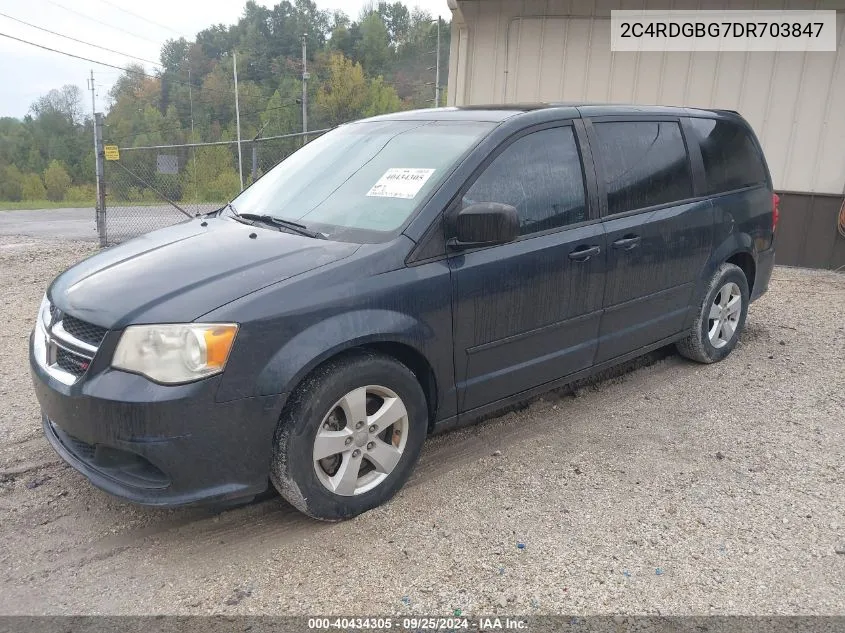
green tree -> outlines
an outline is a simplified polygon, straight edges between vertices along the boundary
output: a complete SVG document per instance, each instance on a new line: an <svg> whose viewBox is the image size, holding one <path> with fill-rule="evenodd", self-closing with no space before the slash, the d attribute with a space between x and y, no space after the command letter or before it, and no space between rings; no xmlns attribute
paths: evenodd
<svg viewBox="0 0 845 633"><path fill-rule="evenodd" d="M64 166L58 160L52 160L44 173L44 186L46 191L47 199L54 201L60 201L64 198L65 194L71 183L71 179Z"/></svg>
<svg viewBox="0 0 845 633"><path fill-rule="evenodd" d="M0 200L17 201L22 199L23 176L17 166L13 165L9 165L0 171Z"/></svg>
<svg viewBox="0 0 845 633"><path fill-rule="evenodd" d="M166 41L162 47L160 55L160 59L166 71L171 72L175 72L179 70L183 63L187 60L189 48L189 44L183 36L178 39L171 39Z"/></svg>
<svg viewBox="0 0 845 633"><path fill-rule="evenodd" d="M207 183L204 198L206 201L215 202L222 202L230 200L236 196L240 190L240 184L239 175L232 169L221 172L213 179Z"/></svg>
<svg viewBox="0 0 845 633"><path fill-rule="evenodd" d="M354 59L356 54L360 39L360 29L357 24L353 24L347 15L341 11L336 11L333 16L330 31L330 36L328 42L328 46L330 50L343 53L346 57Z"/></svg>
<svg viewBox="0 0 845 633"><path fill-rule="evenodd" d="M397 111L402 109L402 103L397 93L394 88L385 84L383 78L380 76L370 80L369 84L368 99L368 103L364 111L364 116L373 116Z"/></svg>
<svg viewBox="0 0 845 633"><path fill-rule="evenodd" d="M126 148L141 145L162 145L234 139L235 121L232 53L237 50L241 131L247 147L259 129L264 137L301 130L301 55L303 34L307 42L309 122L311 130L409 106L423 107L431 104L437 28L430 13L396 0L370 0L360 14L352 18L342 11L330 12L319 9L315 0L273 0L272 7L248 0L237 23L213 25L191 37L168 40L160 49L161 72L135 64L127 66L110 91L104 130L105 142ZM54 161L59 161L75 188L94 184L93 119L87 115L79 88L71 85L47 92L34 102L25 118L0 118L0 180L4 179L6 166L15 166L21 175L21 194L44 198L42 176ZM122 164L146 176L149 182L172 197L200 195L192 180L183 191L178 185L185 177L156 173L155 152L122 152ZM300 139L259 143L259 164L266 167L301 144ZM212 167L211 177L204 179L205 195L218 197L231 189L233 169L223 170ZM441 82L447 84L450 24L441 23ZM149 196L147 187L137 182L133 196ZM0 185L6 196L15 195L16 185ZM249 151L245 157L246 174L251 172ZM86 189L78 189L70 195L80 197ZM193 149L186 164L193 164ZM193 175L202 180L199 168ZM111 191L116 200L122 193Z"/></svg>
<svg viewBox="0 0 845 633"><path fill-rule="evenodd" d="M323 120L329 125L335 125L359 118L396 111L402 109L402 103L394 89L385 83L382 77L367 80L364 74L362 65L346 58L341 53L332 53L328 62L327 77L317 92L317 108Z"/></svg>
<svg viewBox="0 0 845 633"><path fill-rule="evenodd" d="M339 53L332 53L328 62L327 76L317 93L317 108L328 125L335 125L362 117L368 103L369 91L361 64L352 61Z"/></svg>
<svg viewBox="0 0 845 633"><path fill-rule="evenodd" d="M378 6L378 12L387 29L391 43L394 48L398 48L406 44L410 33L411 19L411 15L409 9L402 2L396 1L392 3L380 2Z"/></svg>
<svg viewBox="0 0 845 633"><path fill-rule="evenodd" d="M23 176L22 189L22 198L27 201L38 200L44 200L46 197L46 191L40 176L36 173L28 173Z"/></svg>
<svg viewBox="0 0 845 633"><path fill-rule="evenodd" d="M9 117L1 117L0 122L0 164L13 164L24 170L26 166L28 156L33 144L31 128L23 121Z"/></svg>
<svg viewBox="0 0 845 633"><path fill-rule="evenodd" d="M82 100L80 87L69 84L59 89L50 90L47 94L36 100L31 107L32 112L38 117L50 115L54 115L73 125L82 122Z"/></svg>
<svg viewBox="0 0 845 633"><path fill-rule="evenodd" d="M262 137L292 133L301 128L301 121L300 106L297 102L301 94L301 83L292 76L286 76L281 79L279 87L268 101L266 107L261 115Z"/></svg>
<svg viewBox="0 0 845 633"><path fill-rule="evenodd" d="M235 158L230 147L226 146L208 146L197 149L194 157L188 162L187 171L187 181L191 184L188 189L192 191L196 186L196 197L203 201L216 202L224 202L229 200L237 194L240 188L240 180L236 168Z"/></svg>
<svg viewBox="0 0 845 633"><path fill-rule="evenodd" d="M361 39L358 45L358 59L371 75L385 75L389 67L392 55L389 33L381 15L377 12L370 12L361 22L360 28L361 32Z"/></svg>

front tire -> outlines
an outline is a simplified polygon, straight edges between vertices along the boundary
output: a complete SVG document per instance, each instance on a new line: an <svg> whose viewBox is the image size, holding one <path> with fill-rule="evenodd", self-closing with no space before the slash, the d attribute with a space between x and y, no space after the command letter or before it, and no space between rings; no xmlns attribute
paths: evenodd
<svg viewBox="0 0 845 633"><path fill-rule="evenodd" d="M428 417L425 397L415 376L406 366L387 356L364 350L344 355L326 362L311 373L297 388L281 417L274 439L271 480L281 495L299 510L316 519L334 521L350 518L384 503L400 489L409 476L418 458L427 433Z"/></svg>
<svg viewBox="0 0 845 633"><path fill-rule="evenodd" d="M690 334L675 345L682 356L701 363L711 363L720 361L729 355L736 345L745 323L749 302L749 291L748 282L743 271L735 265L726 262L716 272L712 278L703 299L701 307Z"/></svg>

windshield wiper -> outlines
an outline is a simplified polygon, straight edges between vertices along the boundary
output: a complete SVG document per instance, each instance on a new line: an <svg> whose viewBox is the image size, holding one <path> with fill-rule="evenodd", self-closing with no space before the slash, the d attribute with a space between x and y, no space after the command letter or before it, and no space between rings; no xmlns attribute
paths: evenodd
<svg viewBox="0 0 845 633"><path fill-rule="evenodd" d="M273 226L279 230L286 229L298 234L317 239L328 239L325 234L308 229L307 226L293 221L279 218L266 214L239 213L231 202L228 202L224 208L228 208L232 212L233 219L245 224L254 225L257 223L261 223Z"/></svg>
<svg viewBox="0 0 845 633"><path fill-rule="evenodd" d="M287 229L298 234L317 239L327 239L324 234L308 229L305 225L266 214L236 213L236 219L240 218L271 225L280 229Z"/></svg>

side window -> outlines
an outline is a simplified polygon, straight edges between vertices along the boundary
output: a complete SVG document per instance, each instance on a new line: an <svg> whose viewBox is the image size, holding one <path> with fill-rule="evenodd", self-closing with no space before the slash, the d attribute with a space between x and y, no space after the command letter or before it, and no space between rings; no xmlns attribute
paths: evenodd
<svg viewBox="0 0 845 633"><path fill-rule="evenodd" d="M705 172L708 193L719 193L757 184L764 184L767 180L765 170L760 152L748 131L741 126L728 121L710 119L694 118L689 120L698 136Z"/></svg>
<svg viewBox="0 0 845 633"><path fill-rule="evenodd" d="M515 141L496 157L464 195L463 206L480 202L498 202L515 206L519 215L522 236L587 220L584 180L580 157L572 127L559 127L531 133Z"/></svg>
<svg viewBox="0 0 845 633"><path fill-rule="evenodd" d="M675 122L646 122L613 122L595 123L594 127L598 142L597 158L602 166L607 193L608 214L614 214L690 198L693 194L692 182L687 154L679 124Z"/></svg>

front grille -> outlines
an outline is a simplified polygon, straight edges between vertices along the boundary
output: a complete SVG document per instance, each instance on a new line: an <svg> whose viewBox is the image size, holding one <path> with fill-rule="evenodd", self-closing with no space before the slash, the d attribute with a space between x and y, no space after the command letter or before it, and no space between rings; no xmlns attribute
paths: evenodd
<svg viewBox="0 0 845 633"><path fill-rule="evenodd" d="M96 354L97 349L102 342L108 330L63 313L52 305L49 310L50 318L41 318L37 325L35 335L39 337L35 345L36 360L47 373L60 382L67 385L74 385L88 369Z"/></svg>
<svg viewBox="0 0 845 633"><path fill-rule="evenodd" d="M84 342L96 347L100 345L107 332L107 329L89 323L69 315L65 314L62 319L62 325L68 333Z"/></svg>
<svg viewBox="0 0 845 633"><path fill-rule="evenodd" d="M64 349L59 346L56 350L56 365L63 370L77 377L81 376L88 368L90 363L90 359Z"/></svg>

